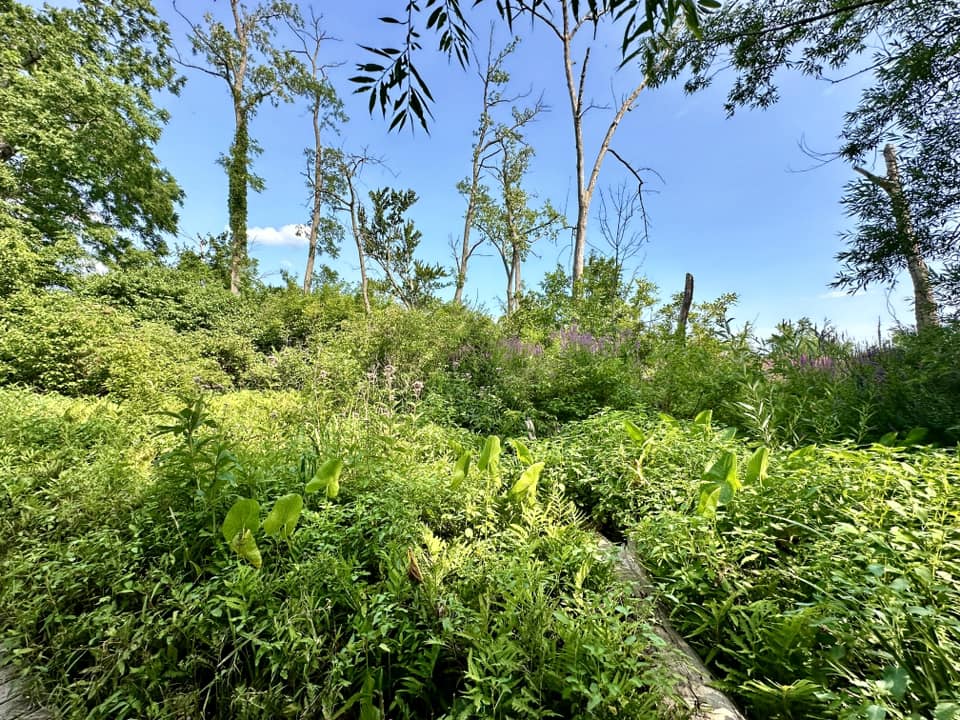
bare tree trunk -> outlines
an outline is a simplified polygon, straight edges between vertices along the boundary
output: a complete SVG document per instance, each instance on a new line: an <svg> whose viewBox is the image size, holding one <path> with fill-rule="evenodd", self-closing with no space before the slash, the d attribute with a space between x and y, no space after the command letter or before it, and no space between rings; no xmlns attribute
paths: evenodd
<svg viewBox="0 0 960 720"><path fill-rule="evenodd" d="M572 296L579 295L584 266L589 210L603 161L618 126L648 83L647 76L621 102L614 117L609 124L594 160L589 179L587 179L583 128L583 118L589 108L584 106L584 91L590 52L588 47L580 65L579 75L575 77L572 44L576 34L587 18L571 17L571 0L562 0L562 29L547 15L534 13L550 27L560 40L562 45L565 77L570 102L576 159L577 193L578 204L574 240L572 270Z"/></svg>
<svg viewBox="0 0 960 720"><path fill-rule="evenodd" d="M928 268L919 247L911 211L904 193L898 163L896 147L888 142L883 151L887 176L880 177L860 167L854 167L854 170L882 189L890 198L898 236L901 242L901 251L913 284L916 326L918 331L928 327L939 327L938 307L933 295Z"/></svg>
<svg viewBox="0 0 960 720"><path fill-rule="evenodd" d="M512 255L510 268L508 272L507 283L507 316L512 315L516 309L518 296L520 277L521 255L518 249L515 246Z"/></svg>
<svg viewBox="0 0 960 720"><path fill-rule="evenodd" d="M694 278L692 274L686 272L685 279L685 287L678 321L677 336L679 339L684 340L686 336L686 327L692 302L694 289Z"/></svg>
<svg viewBox="0 0 960 720"><path fill-rule="evenodd" d="M322 149L320 143L320 136L319 119L315 110L314 117L315 150L314 169L314 188L308 244L308 252L303 283L303 290L305 294L310 293L312 284L316 254L319 227L322 210L322 194L319 190L322 186L323 179L322 158Z"/></svg>
<svg viewBox="0 0 960 720"><path fill-rule="evenodd" d="M936 302L933 297L928 268L919 249L911 211L904 195L899 170L896 149L892 144L887 144L883 151L887 174L888 185L886 189L891 199L898 232L902 240L904 256L914 289L916 326L918 331L926 327L935 327L939 325Z"/></svg>
<svg viewBox="0 0 960 720"><path fill-rule="evenodd" d="M522 292L521 264L518 257L515 265L514 276L514 310L517 309Z"/></svg>
<svg viewBox="0 0 960 720"><path fill-rule="evenodd" d="M368 289L368 279L366 267L366 256L364 248L362 234L359 224L357 212L357 200L352 177L348 177L349 204L348 209L350 215L352 232L357 247L361 280L361 293L364 306L365 314L370 315L371 311Z"/></svg>
<svg viewBox="0 0 960 720"><path fill-rule="evenodd" d="M458 261L454 299L455 304L461 304L465 285L468 261L472 252L470 241L470 236L475 210L475 202L474 198L477 191L479 175L478 164L476 157L474 164L473 182L465 216L461 251Z"/></svg>

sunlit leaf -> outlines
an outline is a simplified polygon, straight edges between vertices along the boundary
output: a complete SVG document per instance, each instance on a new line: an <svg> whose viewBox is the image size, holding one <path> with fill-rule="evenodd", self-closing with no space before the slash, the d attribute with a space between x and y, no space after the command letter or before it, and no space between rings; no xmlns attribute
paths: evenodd
<svg viewBox="0 0 960 720"><path fill-rule="evenodd" d="M303 497L295 492L278 498L270 512L261 525L263 530L267 535L274 535L279 532L280 536L286 538L292 534L296 526L303 508Z"/></svg>
<svg viewBox="0 0 960 720"><path fill-rule="evenodd" d="M233 537L228 545L241 557L249 562L257 569L261 568L262 564L262 556L257 546L252 532L248 529L244 529Z"/></svg>
<svg viewBox="0 0 960 720"><path fill-rule="evenodd" d="M630 420L624 420L623 424L628 435L635 444L642 447L647 438L642 429Z"/></svg>
<svg viewBox="0 0 960 720"><path fill-rule="evenodd" d="M770 451L767 447L761 446L755 450L748 461L745 473L745 484L758 484L762 485L767 477Z"/></svg>
<svg viewBox="0 0 960 720"><path fill-rule="evenodd" d="M305 487L305 492L310 493L316 492L322 489L326 491L328 497L331 497L330 492L331 485L335 488L334 498L339 490L339 478L343 468L343 461L337 458L331 458L324 462L318 469L312 480Z"/></svg>
<svg viewBox="0 0 960 720"><path fill-rule="evenodd" d="M259 503L255 500L247 498L240 498L232 505L224 519L221 528L224 539L230 543L243 529L254 533L259 527Z"/></svg>
<svg viewBox="0 0 960 720"><path fill-rule="evenodd" d="M469 450L465 450L460 455L454 467L452 478L452 485L455 489L461 485L468 475L472 454Z"/></svg>
<svg viewBox="0 0 960 720"><path fill-rule="evenodd" d="M524 443L518 439L512 439L508 442L513 446L519 461L526 466L532 465L534 461L532 454Z"/></svg>
<svg viewBox="0 0 960 720"><path fill-rule="evenodd" d="M509 492L509 497L514 500L535 499L538 480L545 464L544 462L537 462L524 470Z"/></svg>
<svg viewBox="0 0 960 720"><path fill-rule="evenodd" d="M693 424L697 426L701 426L710 430L712 418L712 409L707 409L697 414L694 419Z"/></svg>
<svg viewBox="0 0 960 720"><path fill-rule="evenodd" d="M501 451L501 444L499 436L489 436L485 442L478 461L477 466L480 472L487 472L492 475L496 474L499 468L499 458Z"/></svg>
<svg viewBox="0 0 960 720"><path fill-rule="evenodd" d="M721 488L717 483L710 483L702 487L696 511L697 514L704 517L714 517L719 503Z"/></svg>

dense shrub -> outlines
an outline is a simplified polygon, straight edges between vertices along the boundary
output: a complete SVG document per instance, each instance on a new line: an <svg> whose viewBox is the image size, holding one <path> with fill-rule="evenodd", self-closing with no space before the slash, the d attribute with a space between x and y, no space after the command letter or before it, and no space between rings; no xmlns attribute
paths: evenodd
<svg viewBox="0 0 960 720"><path fill-rule="evenodd" d="M199 266L184 270L157 263L90 276L83 284L83 293L119 309L127 310L138 319L165 323L177 331L206 330L242 326L248 312L244 300L231 294L213 272Z"/></svg>
<svg viewBox="0 0 960 720"><path fill-rule="evenodd" d="M166 326L155 323L138 324L130 314L68 291L28 291L13 294L0 305L0 381L26 385L42 391L52 391L70 395L114 395L118 397L131 397L161 392L185 392L196 387L195 377L205 383L228 384L228 380L214 363L204 361L190 342Z"/></svg>

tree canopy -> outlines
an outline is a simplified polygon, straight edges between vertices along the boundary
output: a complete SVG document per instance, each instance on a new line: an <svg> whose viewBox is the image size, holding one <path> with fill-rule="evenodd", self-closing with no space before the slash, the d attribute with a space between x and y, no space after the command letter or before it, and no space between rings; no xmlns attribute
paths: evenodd
<svg viewBox="0 0 960 720"><path fill-rule="evenodd" d="M154 251L164 251L163 234L175 231L182 192L172 176L161 165L153 150L168 114L154 103L153 94L161 90L177 91L179 80L167 54L170 44L168 28L146 0L84 0L75 8L33 8L9 0L0 3L0 231L13 234L32 253L45 253L46 264L66 256L81 257L80 243L104 260L117 260L138 240ZM50 256L49 249L57 244L59 249Z"/></svg>
<svg viewBox="0 0 960 720"><path fill-rule="evenodd" d="M857 221L857 228L844 235L849 247L837 257L843 264L835 285L857 289L875 282L891 282L906 264L902 223L898 226L889 194L868 178L862 166L879 157L887 144L898 147L899 177L904 205L909 209L915 246L922 256L942 265L932 279L942 302L955 305L960 297L960 86L960 15L950 0L751 0L726 6L704 24L701 42L689 43L677 60L693 69L686 89L693 91L710 85L721 66L737 73L725 103L730 114L742 106L765 108L778 100L777 71L788 68L835 83L869 72L872 76L857 105L846 114L835 156L852 163L863 177L849 184L842 202Z"/></svg>

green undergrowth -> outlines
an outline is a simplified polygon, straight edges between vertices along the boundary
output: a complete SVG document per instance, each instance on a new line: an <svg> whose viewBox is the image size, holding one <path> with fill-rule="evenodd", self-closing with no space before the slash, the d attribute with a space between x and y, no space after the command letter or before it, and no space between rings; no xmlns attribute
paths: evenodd
<svg viewBox="0 0 960 720"><path fill-rule="evenodd" d="M389 412L338 411L296 393L232 393L202 403L172 401L148 414L133 406L0 389L0 627L3 651L60 716L91 718L637 718L670 716L672 679L663 671L648 622L652 609L619 582L573 504L565 497L551 458L512 449L499 456L474 436ZM267 510L296 507L293 496L303 502L279 530ZM230 525L237 501L263 509ZM331 460L343 464L334 486L328 471Z"/></svg>
<svg viewBox="0 0 960 720"><path fill-rule="evenodd" d="M541 452L555 459L570 494L602 527L627 536L653 577L675 626L695 647L730 693L756 718L926 718L942 720L960 717L960 462L955 451L916 446L913 438L887 437L887 445L856 446L843 444L765 451L734 437L732 430L711 428L707 413L692 423L634 414L608 413L569 426Z"/></svg>

